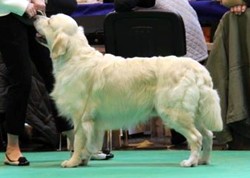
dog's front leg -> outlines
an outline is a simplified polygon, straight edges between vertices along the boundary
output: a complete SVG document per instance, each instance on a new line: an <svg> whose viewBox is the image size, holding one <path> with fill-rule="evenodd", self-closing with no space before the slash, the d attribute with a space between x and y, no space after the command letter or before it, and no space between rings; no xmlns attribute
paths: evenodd
<svg viewBox="0 0 250 178"><path fill-rule="evenodd" d="M82 131L82 129L77 129L75 136L74 145L74 151L72 157L68 160L63 161L61 165L62 167L66 168L75 167L79 166L82 162L82 158L81 157L82 151L84 147L85 141L86 143L86 138L84 138Z"/></svg>

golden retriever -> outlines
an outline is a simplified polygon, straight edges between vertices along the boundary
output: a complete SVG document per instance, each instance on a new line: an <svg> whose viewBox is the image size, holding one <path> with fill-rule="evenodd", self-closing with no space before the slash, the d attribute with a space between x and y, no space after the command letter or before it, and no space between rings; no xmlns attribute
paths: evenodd
<svg viewBox="0 0 250 178"><path fill-rule="evenodd" d="M58 14L50 17L38 16L34 24L39 34L37 36L41 43L49 48L53 62L56 81L53 92L51 94L56 103L60 113L73 121L75 128L75 135L74 152L71 158L62 163L62 167L74 167L82 164L87 165L91 155L101 149L105 130L131 127L150 118L152 116L158 116L162 118L163 122L186 137L191 153L188 159L181 162L181 166L187 167L196 166L199 164L208 164L213 141L213 135L212 131L221 131L223 126L221 115L220 100L218 94L213 88L213 84L209 73L204 66L192 59L184 57L177 57L173 56L144 58L140 57L128 58L127 59L109 54L104 55L90 46L83 32L83 28L78 26L74 19L64 14Z"/></svg>

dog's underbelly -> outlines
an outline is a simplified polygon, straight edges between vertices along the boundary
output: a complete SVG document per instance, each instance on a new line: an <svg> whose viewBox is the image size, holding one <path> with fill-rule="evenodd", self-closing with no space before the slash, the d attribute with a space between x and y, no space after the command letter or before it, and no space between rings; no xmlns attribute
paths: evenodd
<svg viewBox="0 0 250 178"><path fill-rule="evenodd" d="M53 95L61 115L66 116L67 118L75 120L83 119L84 115L86 115L86 120L92 119L95 121L103 123L102 125L108 129L126 128L130 126L134 125L140 122L143 122L149 118L155 111L154 99L152 91L145 95L141 96L133 92L130 97L122 95L117 95L111 92L105 92L97 97L92 97L88 98L87 95L81 95L79 94L66 92L62 94L58 95L59 91L54 90ZM55 87L60 89L63 87ZM86 96L82 98L80 96Z"/></svg>
<svg viewBox="0 0 250 178"><path fill-rule="evenodd" d="M111 129L128 128L142 122L142 123L149 119L150 117L151 116L155 114L153 108L145 108L142 106L141 108L137 107L138 108L132 107L128 107L123 109L115 107L114 107L112 111L102 110L97 112L95 119L97 121L102 123L103 127L104 127L107 129Z"/></svg>

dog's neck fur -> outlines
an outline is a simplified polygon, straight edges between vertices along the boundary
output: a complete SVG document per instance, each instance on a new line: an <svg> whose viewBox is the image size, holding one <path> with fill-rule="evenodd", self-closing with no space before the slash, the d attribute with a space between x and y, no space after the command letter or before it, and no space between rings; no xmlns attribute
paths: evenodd
<svg viewBox="0 0 250 178"><path fill-rule="evenodd" d="M64 55L60 56L56 59L53 59L53 63L55 72L62 70L62 69L67 62L74 60L80 60L78 59L85 60L95 60L91 57L94 56L98 56L102 58L103 56L103 54L94 48L90 46L85 36L82 31L78 31L81 35L77 34L72 37L71 36L71 41L68 43L70 43ZM77 49L76 53L78 53L78 57L75 57L73 58L71 53L70 52L66 52L69 51L75 50ZM81 36L81 38L78 37ZM81 46L80 48L78 47Z"/></svg>

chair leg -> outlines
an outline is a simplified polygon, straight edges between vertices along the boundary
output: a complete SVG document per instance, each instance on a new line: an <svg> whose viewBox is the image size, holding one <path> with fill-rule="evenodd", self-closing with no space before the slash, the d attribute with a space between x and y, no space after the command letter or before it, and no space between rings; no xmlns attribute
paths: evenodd
<svg viewBox="0 0 250 178"><path fill-rule="evenodd" d="M62 151L62 139L63 135L61 134L59 134L59 140L58 147L57 151ZM67 149L68 147L69 142L68 144L68 138L67 141Z"/></svg>
<svg viewBox="0 0 250 178"><path fill-rule="evenodd" d="M107 133L106 146L106 150L110 151L111 153L112 149L112 130L108 130Z"/></svg>
<svg viewBox="0 0 250 178"><path fill-rule="evenodd" d="M122 134L123 134L124 139L123 146L125 146L125 147L129 145L128 142L128 130L123 130Z"/></svg>

